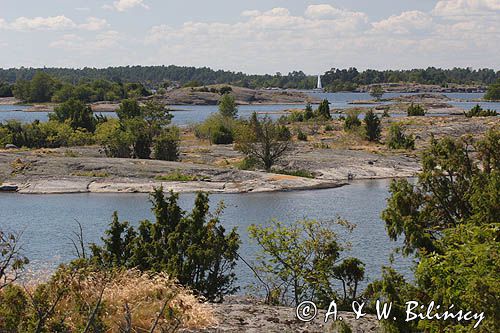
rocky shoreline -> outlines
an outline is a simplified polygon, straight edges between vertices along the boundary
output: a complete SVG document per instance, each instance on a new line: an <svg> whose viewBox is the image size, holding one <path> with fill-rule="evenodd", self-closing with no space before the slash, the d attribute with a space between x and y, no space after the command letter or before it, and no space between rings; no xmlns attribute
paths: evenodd
<svg viewBox="0 0 500 333"><path fill-rule="evenodd" d="M210 304L213 311L217 324L209 328L194 330L181 330L181 332L188 333L237 333L241 332L256 333L274 333L295 332L310 333L339 332L341 322L348 326L353 333L379 332L380 324L374 315L367 315L360 319L356 320L354 313L340 311L338 314L339 318L342 317L342 321L335 322L330 320L325 324L324 319L326 314L326 310L319 310L315 319L309 322L305 322L299 321L296 317L296 308L277 306L271 306L260 303L250 298L232 297L221 304Z"/></svg>

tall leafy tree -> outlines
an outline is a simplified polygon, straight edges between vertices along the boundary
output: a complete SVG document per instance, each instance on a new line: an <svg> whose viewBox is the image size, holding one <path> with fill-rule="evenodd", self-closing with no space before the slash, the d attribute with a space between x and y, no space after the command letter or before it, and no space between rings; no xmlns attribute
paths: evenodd
<svg viewBox="0 0 500 333"><path fill-rule="evenodd" d="M291 150L292 146L290 133L285 126L275 122L267 116L260 120L255 113L252 116L248 126L246 126L246 131L242 130L239 136L236 148L248 157L256 160L268 171Z"/></svg>

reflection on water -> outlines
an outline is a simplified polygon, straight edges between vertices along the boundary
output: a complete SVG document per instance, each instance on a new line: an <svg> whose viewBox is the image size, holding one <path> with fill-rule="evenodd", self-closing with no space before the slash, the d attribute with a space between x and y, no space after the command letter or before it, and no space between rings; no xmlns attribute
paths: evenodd
<svg viewBox="0 0 500 333"><path fill-rule="evenodd" d="M385 180L355 181L351 185L340 188L323 190L269 193L237 194L215 194L211 196L212 209L222 199L227 207L222 216L222 223L228 228L237 227L242 239L240 254L249 261L254 260L257 248L248 238L247 231L249 225L256 223L265 223L274 217L285 222L305 218L330 220L342 217L357 225L355 231L349 235L344 235L352 244L352 250L345 255L359 257L366 265L366 274L370 281L380 276L381 266L389 264L389 255L398 244L389 240L386 234L384 224L380 219L380 213L385 207L389 182ZM24 230L23 239L24 249L34 268L65 262L73 258L72 248L67 238L75 228L75 220L79 221L83 226L87 242L100 242L100 238L110 221L113 211L118 211L120 219L129 221L136 226L140 220L152 218L148 196L143 194L84 194L62 195L36 195L0 194L0 228L11 230ZM255 282L252 273L246 266L239 264L237 268L237 274L240 285L245 286ZM411 260L397 256L394 266L410 277ZM194 194L182 194L180 198L180 205L186 210L193 206Z"/></svg>

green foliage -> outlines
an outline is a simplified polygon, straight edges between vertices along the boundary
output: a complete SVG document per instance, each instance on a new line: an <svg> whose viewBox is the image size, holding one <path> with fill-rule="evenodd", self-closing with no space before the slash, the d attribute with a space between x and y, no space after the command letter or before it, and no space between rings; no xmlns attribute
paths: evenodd
<svg viewBox="0 0 500 333"><path fill-rule="evenodd" d="M166 197L163 192L163 188L158 188L152 194L153 212L156 218L156 222L142 221L137 229L133 229L127 222L119 222L118 218L116 213L103 241L104 246L92 245L92 261L104 266L112 266L135 267L143 271L151 271L164 272L177 279L182 285L191 287L199 294L211 301L221 301L225 295L234 293L237 289L233 285L235 278L233 271L236 262L239 245L239 237L234 229L226 234L225 229L219 224L220 207L214 215L209 214L209 198L207 194L198 193L193 210L189 215L178 206L178 195L172 192Z"/></svg>
<svg viewBox="0 0 500 333"><path fill-rule="evenodd" d="M266 276L266 284L268 296L268 302L276 304L296 305L305 300L313 300L321 307L328 306L331 300L342 300L353 299L355 295L347 295L343 298L339 297L335 291L334 285L335 281L342 283L347 277L356 279L356 284L362 276L348 273L343 276L336 273L341 264L340 255L347 245L339 240L338 236L327 223L311 220L303 220L294 222L289 225L273 220L265 226L261 225L252 225L249 229L250 237L257 242L262 251L258 258L260 264L257 269ZM344 221L339 220L338 224L347 228L348 232L352 230L353 226ZM362 270L362 266L357 268L353 270ZM361 266L361 262L355 261Z"/></svg>
<svg viewBox="0 0 500 333"><path fill-rule="evenodd" d="M391 239L403 238L403 254L416 254L415 284L409 284L394 277L384 278L372 291L382 291L380 283L389 283L393 286L385 289L386 298L400 304L409 299L428 305L432 300L443 308L454 305L455 309L479 313L484 312L484 319L477 332L493 332L499 321L500 300L494 296L499 293L498 280L500 246L498 242L500 211L498 204L500 197L500 162L498 156L500 134L499 130L490 130L482 141L474 142L468 138L455 140L448 138L432 141L431 146L423 153L422 170L415 185L406 180L393 181L390 188L391 196L382 216ZM419 321L418 331L469 332L476 322L440 321ZM393 322L405 332L415 331L413 326L411 331L403 321ZM471 147L479 153L476 160L470 155Z"/></svg>
<svg viewBox="0 0 500 333"><path fill-rule="evenodd" d="M372 110L370 110L365 114L364 121L365 125L366 139L369 141L378 141L380 140L381 132L381 128L380 119L376 116Z"/></svg>
<svg viewBox="0 0 500 333"><path fill-rule="evenodd" d="M131 157L132 153L131 145L132 146L133 139L130 133L122 128L118 120L114 119L110 119L110 120L102 124L98 125L95 135L96 140L102 147L106 155L110 157L127 158Z"/></svg>
<svg viewBox="0 0 500 333"><path fill-rule="evenodd" d="M424 108L420 105L419 104L415 105L414 103L411 103L407 110L407 115L410 116L425 116L425 112Z"/></svg>
<svg viewBox="0 0 500 333"><path fill-rule="evenodd" d="M407 282L403 275L400 274L390 267L383 267L381 279L374 281L368 285L363 295L368 301L367 308L376 311L376 301L378 300L382 303L392 302L391 315L400 320L392 320L390 319L381 321L384 332L405 333L413 333L422 332L417 329L416 321L407 322L403 319L407 317L405 303L410 300L417 300L417 289L411 283Z"/></svg>
<svg viewBox="0 0 500 333"><path fill-rule="evenodd" d="M81 69L51 68L37 69L33 68L7 69L0 69L0 81L13 83L18 79L31 79L37 71L43 71L66 82L90 81L100 79L122 82L129 82L138 81L144 84L159 86L169 82L178 82L182 85L192 80L199 81L192 85L197 86L223 83L252 88L280 87L294 89L312 89L316 87L317 75L307 75L301 71L293 71L284 76L280 73L260 75L249 75L239 72L224 71L205 68L171 66L129 66L102 68L85 68ZM414 82L424 84L431 84L444 85L448 83L491 85L500 78L500 74L493 69L479 69L463 68L443 69L430 67L426 69L392 70L379 71L370 69L360 72L356 68L342 69L331 69L322 76L323 85L331 91L353 91L359 85L363 85L400 82Z"/></svg>
<svg viewBox="0 0 500 333"><path fill-rule="evenodd" d="M324 86L330 89L337 88L335 91L346 90L351 90L344 87L351 88L351 86L387 83L412 82L423 84L427 84L444 85L448 83L463 84L491 84L500 78L500 74L492 69L484 69L474 70L470 68L464 68L442 69L433 67L429 67L425 69L397 70L385 70L381 71L368 69L360 73L356 68L342 69L337 69L333 68L322 75L322 79Z"/></svg>
<svg viewBox="0 0 500 333"><path fill-rule="evenodd" d="M13 97L13 86L5 82L0 82L0 98L7 97Z"/></svg>
<svg viewBox="0 0 500 333"><path fill-rule="evenodd" d="M474 117L483 117L496 116L498 115L497 111L488 109L487 110L483 110L479 104L475 105L470 111L466 112L465 111L465 116L469 118Z"/></svg>
<svg viewBox="0 0 500 333"><path fill-rule="evenodd" d="M171 123L172 116L167 109L161 103L153 101L149 101L142 106L134 99L123 100L117 112L119 120L110 120L99 126L96 132L96 139L102 146L107 156L114 157L129 157L144 159L149 159L151 156L151 148L153 147L155 158L171 160L178 158L178 130L166 127Z"/></svg>
<svg viewBox="0 0 500 333"><path fill-rule="evenodd" d="M395 123L390 126L386 141L389 148L394 149L414 149L415 141L414 136L407 136L400 125Z"/></svg>
<svg viewBox="0 0 500 333"><path fill-rule="evenodd" d="M259 120L255 112L246 125L241 127L238 135L236 149L243 153L248 157L256 160L268 171L281 159L288 153L291 148L291 138L289 130L285 126L273 121L267 116Z"/></svg>
<svg viewBox="0 0 500 333"><path fill-rule="evenodd" d="M94 117L92 109L79 100L71 99L59 105L54 108L54 113L50 115L50 119L55 120L62 123L67 122L75 130L79 128L85 129L90 132L94 132L97 120Z"/></svg>
<svg viewBox="0 0 500 333"><path fill-rule="evenodd" d="M190 88L197 87L198 87L202 85L199 81L196 80L192 80L188 82L183 85L183 87L187 88L192 87Z"/></svg>
<svg viewBox="0 0 500 333"><path fill-rule="evenodd" d="M213 144L229 144L233 143L235 136L239 130L240 126L240 122L231 117L223 117L220 113L216 113L209 116L203 123L199 124L195 128L195 134L197 138L209 140Z"/></svg>
<svg viewBox="0 0 500 333"><path fill-rule="evenodd" d="M184 174L177 170L177 171L168 174L155 177L156 180L163 181L182 181L180 182L194 181L198 180L198 177L186 174Z"/></svg>
<svg viewBox="0 0 500 333"><path fill-rule="evenodd" d="M11 233L0 230L0 291L4 288L10 285L18 279L23 269L29 262L27 258L21 253L20 235L18 234Z"/></svg>
<svg viewBox="0 0 500 333"><path fill-rule="evenodd" d="M315 115L311 104L309 103L307 103L303 114L303 119L307 121L307 120L312 119L316 116Z"/></svg>
<svg viewBox="0 0 500 333"><path fill-rule="evenodd" d="M142 115L141 107L136 99L126 99L121 102L121 103L119 107L116 111L117 115L120 120L133 119L131 118L141 117Z"/></svg>
<svg viewBox="0 0 500 333"><path fill-rule="evenodd" d="M87 103L109 100L111 101L118 100L125 98L136 98L150 95L149 91L140 83L129 83L123 84L100 79L96 79L92 81L83 81L77 84L73 84L59 81L45 71L37 71L32 77L31 81L25 80L18 80L13 89L14 96L25 102L53 102L60 103L75 99Z"/></svg>
<svg viewBox="0 0 500 333"><path fill-rule="evenodd" d="M153 139L153 157L158 160L175 161L179 159L180 152L179 151L179 143L180 139L179 132L178 128L173 127L167 130L164 130L158 135Z"/></svg>
<svg viewBox="0 0 500 333"><path fill-rule="evenodd" d="M370 91L370 95L377 100L377 101L381 99L385 92L383 88L382 87L377 85Z"/></svg>
<svg viewBox="0 0 500 333"><path fill-rule="evenodd" d="M56 89L56 83L54 79L47 74L41 72L37 72L29 84L29 98L25 101L32 102L47 102L51 101L51 97ZM19 99L25 100L23 97Z"/></svg>
<svg viewBox="0 0 500 333"><path fill-rule="evenodd" d="M210 142L214 144L232 144L234 140L233 135L231 129L221 124L212 132L211 133Z"/></svg>
<svg viewBox="0 0 500 333"><path fill-rule="evenodd" d="M22 124L16 121L9 121L4 124L0 124L0 132L5 134L0 140L0 144L5 144L10 143L19 147L36 148L55 148L72 145L77 146L81 145L94 144L93 135L85 129L78 128L74 131L68 123L62 123L55 121L51 121L42 123L35 121L30 124Z"/></svg>
<svg viewBox="0 0 500 333"><path fill-rule="evenodd" d="M218 104L219 112L223 117L232 118L236 118L238 113L238 110L234 96L230 94L224 94L220 99Z"/></svg>
<svg viewBox="0 0 500 333"><path fill-rule="evenodd" d="M221 96L222 95L228 94L233 91L232 87L228 86L224 86L222 87L218 90L218 92Z"/></svg>
<svg viewBox="0 0 500 333"><path fill-rule="evenodd" d="M308 139L306 134L299 128L297 134L297 139L300 141L307 141L307 139Z"/></svg>
<svg viewBox="0 0 500 333"><path fill-rule="evenodd" d="M324 119L329 120L332 118L330 112L329 101L326 99L324 99L320 104L317 111L319 117L323 118Z"/></svg>
<svg viewBox="0 0 500 333"><path fill-rule="evenodd" d="M259 163L256 159L248 157L245 157L244 159L239 162L235 165L239 170L255 170Z"/></svg>
<svg viewBox="0 0 500 333"><path fill-rule="evenodd" d="M347 113L347 116L344 121L344 130L346 131L350 131L355 129L361 126L361 122L358 117L359 113L359 111L352 110Z"/></svg>
<svg viewBox="0 0 500 333"><path fill-rule="evenodd" d="M298 177L309 178L313 179L314 177L315 179L314 174L307 170L302 169L296 170L286 170L278 169L280 170L273 169L272 172L277 174L281 174L293 176Z"/></svg>
<svg viewBox="0 0 500 333"><path fill-rule="evenodd" d="M18 333L22 323L26 320L28 301L27 296L22 288L16 285L10 285L0 291L0 331L7 333Z"/></svg>
<svg viewBox="0 0 500 333"><path fill-rule="evenodd" d="M484 97L484 99L492 101L499 101L500 99L500 79L498 79L496 83L492 84L488 87L487 91Z"/></svg>
<svg viewBox="0 0 500 333"><path fill-rule="evenodd" d="M324 130L330 132L328 131L333 131L334 129L332 125L328 124L326 125Z"/></svg>

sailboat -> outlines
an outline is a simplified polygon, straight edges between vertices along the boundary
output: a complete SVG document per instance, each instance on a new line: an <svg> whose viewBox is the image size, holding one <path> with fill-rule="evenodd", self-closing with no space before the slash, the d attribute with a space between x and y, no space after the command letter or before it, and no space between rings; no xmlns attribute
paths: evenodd
<svg viewBox="0 0 500 333"><path fill-rule="evenodd" d="M321 79L321 75L318 75L318 78L316 90L315 88L314 91L319 92L324 92L324 91Z"/></svg>

